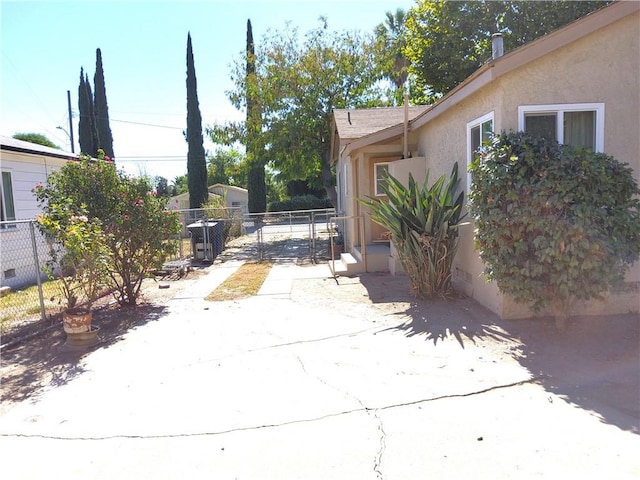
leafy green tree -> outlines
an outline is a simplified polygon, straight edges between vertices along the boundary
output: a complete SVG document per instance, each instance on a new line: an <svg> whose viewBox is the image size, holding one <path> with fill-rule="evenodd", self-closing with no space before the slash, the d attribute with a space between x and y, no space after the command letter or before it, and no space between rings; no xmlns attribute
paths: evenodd
<svg viewBox="0 0 640 480"><path fill-rule="evenodd" d="M242 183L242 175L239 175L239 168L245 157L237 150L229 149L217 148L214 154L210 157L207 169L208 175L207 183L209 186L217 183L238 186L247 185Z"/></svg>
<svg viewBox="0 0 640 480"><path fill-rule="evenodd" d="M175 251L175 245L166 241L170 236L178 233L181 227L177 213L165 211L165 200L158 197L153 191L149 180L145 178L133 178L117 171L113 162L104 161L105 155L101 150L96 161L83 153L78 162L68 162L58 171L51 173L46 185L37 185L34 191L41 205L54 212L61 212L53 220L64 226L73 226L73 215L86 215L88 225L101 228L98 236L94 230L86 231L94 243L98 237L109 252L110 258L107 269L108 283L114 290L116 299L121 306L136 304L142 282L152 270L160 267L168 255ZM65 208L56 209L58 205Z"/></svg>
<svg viewBox="0 0 640 480"><path fill-rule="evenodd" d="M204 144L202 129L202 121L197 94L197 83L194 62L191 37L189 32L187 42L187 77L186 81L187 93L187 127L186 134L188 146L187 171L190 208L200 208L208 201L207 180L207 174Z"/></svg>
<svg viewBox="0 0 640 480"><path fill-rule="evenodd" d="M60 149L60 147L47 138L44 134L29 132L23 133L17 133L13 135L14 139L20 140L53 148Z"/></svg>
<svg viewBox="0 0 640 480"><path fill-rule="evenodd" d="M332 203L336 203L335 181L330 162L331 116L334 109L341 108L379 105L381 93L377 83L380 78L380 69L376 66L373 36L349 32L331 33L324 18L321 26L309 32L303 42L299 39L297 30L288 27L282 32L277 31L266 37L256 50L256 88L247 89L246 60L236 61L231 76L236 88L228 94L233 105L240 109L247 106L247 92L257 91L262 116L261 144L266 146L269 160L268 164L278 175L278 181L285 185L291 180L306 180L313 187L324 187ZM248 127L244 124L211 128L212 138L229 142L240 140L244 144Z"/></svg>
<svg viewBox="0 0 640 480"><path fill-rule="evenodd" d="M88 78L81 67L80 77L80 81L78 93L79 120L78 137L81 152L94 157L98 156L97 147L98 142L93 103L93 96Z"/></svg>
<svg viewBox="0 0 640 480"><path fill-rule="evenodd" d="M503 32L505 50L512 50L611 2L593 1L493 1L487 0L475 1L417 0L416 5L409 11L406 23L406 47L404 51L411 64L409 71L415 79L411 94L414 101L422 103L430 102L459 84L492 56L491 35L497 32Z"/></svg>
<svg viewBox="0 0 640 480"><path fill-rule="evenodd" d="M408 69L410 63L403 53L406 46L406 23L407 13L402 9L398 8L395 13L388 11L384 22L377 25L375 29L377 56L377 60L381 67L384 77L390 81L393 86L391 93L394 105L401 105L404 101L404 88L408 78Z"/></svg>
<svg viewBox="0 0 640 480"><path fill-rule="evenodd" d="M168 180L164 177L160 176L156 176L154 179L155 189L156 192L159 197L167 198L172 196L171 190L169 186Z"/></svg>
<svg viewBox="0 0 640 480"><path fill-rule="evenodd" d="M382 187L389 200L387 201L372 197L360 201L371 209L371 218L389 230L401 264L409 278L412 293L421 298L430 298L436 296L447 297L452 291L451 280L453 262L457 248L458 230L464 215L462 211L464 195L459 188L458 166L456 162L448 179L443 175L430 186L428 172L422 186L418 185L411 174L406 187L392 175L388 175Z"/></svg>
<svg viewBox="0 0 640 480"><path fill-rule="evenodd" d="M187 175L182 175L174 178L171 186L172 192L172 196L179 195L183 193L188 192L188 180Z"/></svg>
<svg viewBox="0 0 640 480"><path fill-rule="evenodd" d="M251 22L247 19L245 96L246 100L246 156L249 167L248 176L248 206L249 212L265 212L267 207L266 196L264 150L262 131L262 119L259 87L256 72L256 57Z"/></svg>
<svg viewBox="0 0 640 480"><path fill-rule="evenodd" d="M610 156L568 146L519 132L497 135L490 144L485 146L472 165L471 209L477 231L476 239L488 278L496 281L501 291L512 296L518 302L529 304L536 310L548 305L552 308L559 329L564 329L569 312L575 301L599 298L613 286L622 282L626 271L640 255L640 190L629 167Z"/></svg>
<svg viewBox="0 0 640 480"><path fill-rule="evenodd" d="M94 75L94 106L95 120L98 139L97 148L102 149L109 158L114 160L113 139L110 126L103 67L102 60L101 51L98 47L96 51L96 71Z"/></svg>

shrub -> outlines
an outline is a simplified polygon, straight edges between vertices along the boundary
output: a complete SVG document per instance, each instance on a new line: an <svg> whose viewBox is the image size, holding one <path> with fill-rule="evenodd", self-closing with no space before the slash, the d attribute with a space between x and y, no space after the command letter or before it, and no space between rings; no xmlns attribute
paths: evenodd
<svg viewBox="0 0 640 480"><path fill-rule="evenodd" d="M640 202L637 196L640 192L629 167L607 155L570 147L522 133L511 132L494 137L490 143L482 148L478 157L472 165L471 211L475 219L477 231L476 240L489 279L495 280L500 290L522 303L530 303L534 311L548 305L552 308L558 328L563 329L571 307L576 300L599 298L612 286L621 282L627 269L640 255Z"/></svg>
<svg viewBox="0 0 640 480"><path fill-rule="evenodd" d="M93 240L108 250L110 256L107 271L110 286L114 289L116 298L120 305L135 305L142 282L149 272L161 266L165 259L175 249L175 245L165 240L180 231L179 214L165 210L164 201L156 196L148 180L144 178L132 178L117 170L113 163L105 160L104 153L100 151L100 158L96 160L81 154L79 161L70 161L59 170L49 175L47 186L37 185L34 191L41 206L50 213L59 210L65 215L58 215L52 219L61 223L64 228L69 228L68 212L87 216L87 224L98 231L91 230Z"/></svg>
<svg viewBox="0 0 640 480"><path fill-rule="evenodd" d="M329 199L322 199L312 195L303 195L301 196L295 196L288 200L273 202L270 203L268 207L268 211L272 212L293 211L334 208Z"/></svg>
<svg viewBox="0 0 640 480"><path fill-rule="evenodd" d="M436 180L432 186L428 186L429 177L428 173L421 188L417 185L413 177L409 176L408 187L404 186L390 174L382 187L389 201L371 197L362 203L371 208L371 218L390 231L392 240L398 252L400 263L409 277L412 293L422 298L428 298L436 295L445 296L452 292L451 271L457 247L458 229L464 216L462 210L464 194L458 191L459 186L458 167L456 163L448 180L445 175Z"/></svg>
<svg viewBox="0 0 640 480"><path fill-rule="evenodd" d="M89 306L98 297L102 287L106 284L108 264L110 257L109 251L102 241L102 233L99 221L87 217L82 209L74 205L69 198L61 203L50 202L43 207L44 213L37 218L39 227L45 236L49 247L49 257L43 270L51 280L59 280L58 285L65 300L67 309L73 309L76 305L85 304Z"/></svg>

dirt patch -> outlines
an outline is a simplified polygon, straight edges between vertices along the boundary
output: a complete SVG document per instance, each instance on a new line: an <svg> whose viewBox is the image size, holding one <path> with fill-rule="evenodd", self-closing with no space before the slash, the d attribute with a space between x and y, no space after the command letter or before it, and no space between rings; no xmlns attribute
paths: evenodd
<svg viewBox="0 0 640 480"><path fill-rule="evenodd" d="M255 295L259 291L271 268L272 264L268 262L257 263L251 262L244 264L234 273L211 293L204 298L208 301L224 301L237 300Z"/></svg>

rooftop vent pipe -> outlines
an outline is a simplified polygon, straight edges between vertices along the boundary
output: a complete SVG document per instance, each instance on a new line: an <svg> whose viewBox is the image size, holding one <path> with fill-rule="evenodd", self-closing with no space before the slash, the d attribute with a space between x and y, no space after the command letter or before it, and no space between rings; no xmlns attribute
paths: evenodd
<svg viewBox="0 0 640 480"><path fill-rule="evenodd" d="M502 34L498 32L492 35L492 59L496 59L504 55L504 47Z"/></svg>

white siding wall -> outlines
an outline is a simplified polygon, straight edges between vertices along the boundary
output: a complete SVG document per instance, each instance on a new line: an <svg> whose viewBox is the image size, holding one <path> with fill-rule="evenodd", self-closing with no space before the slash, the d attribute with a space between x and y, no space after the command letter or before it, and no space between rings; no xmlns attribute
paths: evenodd
<svg viewBox="0 0 640 480"><path fill-rule="evenodd" d="M45 263L48 249L36 227L35 232L36 246L40 265L34 264L34 257L33 244L28 223L21 223L11 228L0 229L0 285L13 288L35 284L38 273L42 275L40 267ZM34 219L37 214L41 213L32 190L38 183L45 184L48 176L52 171L57 170L67 161L40 155L12 152L3 150L1 156L1 171L11 173L16 219Z"/></svg>

